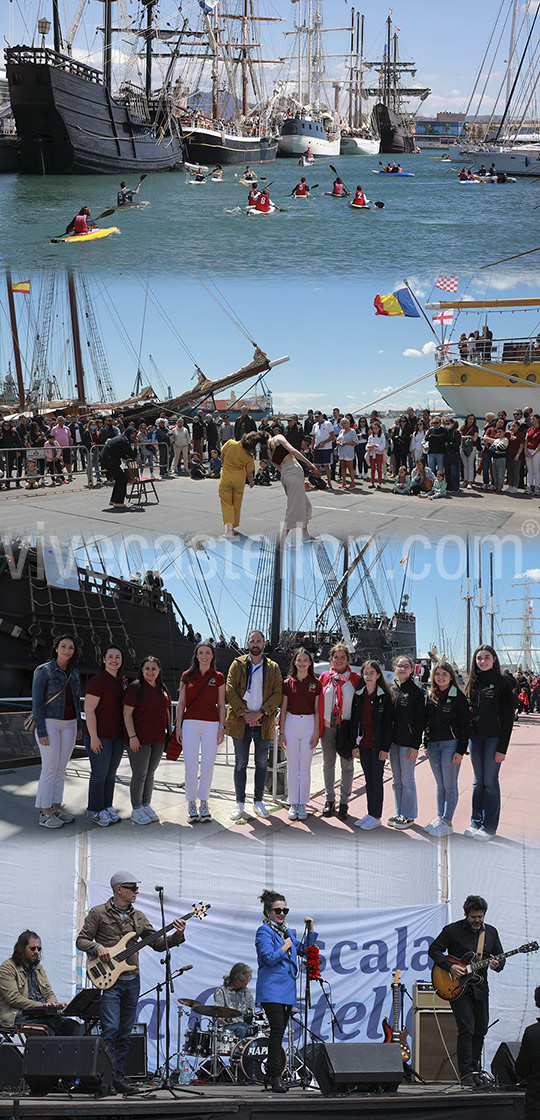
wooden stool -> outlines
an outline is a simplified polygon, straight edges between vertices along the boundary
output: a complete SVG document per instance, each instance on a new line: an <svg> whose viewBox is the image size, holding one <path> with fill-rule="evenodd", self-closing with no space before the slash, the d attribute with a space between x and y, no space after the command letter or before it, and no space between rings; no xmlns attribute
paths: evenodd
<svg viewBox="0 0 540 1120"><path fill-rule="evenodd" d="M148 503L148 488L151 488L157 504L159 504L159 497L155 485L155 480L152 478L139 477L131 481L131 490L128 496L129 502L136 498L136 503L140 505Z"/></svg>

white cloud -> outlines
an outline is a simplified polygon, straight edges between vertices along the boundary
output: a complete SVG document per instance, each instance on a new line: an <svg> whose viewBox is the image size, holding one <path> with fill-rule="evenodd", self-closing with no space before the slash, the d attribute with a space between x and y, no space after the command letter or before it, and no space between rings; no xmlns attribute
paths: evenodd
<svg viewBox="0 0 540 1120"><path fill-rule="evenodd" d="M535 569L529 569L522 573L516 573L516 579L527 579L533 581L540 581L540 567Z"/></svg>
<svg viewBox="0 0 540 1120"><path fill-rule="evenodd" d="M420 350L411 348L406 348L402 353L404 357L409 358L421 358L422 354Z"/></svg>
<svg viewBox="0 0 540 1120"><path fill-rule="evenodd" d="M378 349L377 354L383 354L384 352L384 350L379 350Z"/></svg>
<svg viewBox="0 0 540 1120"><path fill-rule="evenodd" d="M305 401L312 402L324 400L329 397L327 393L301 392L292 391L290 392L273 393L273 401L280 407L300 406Z"/></svg>
<svg viewBox="0 0 540 1120"><path fill-rule="evenodd" d="M435 342L431 340L423 345L422 349L422 353L427 356L433 355L436 350L436 346Z"/></svg>

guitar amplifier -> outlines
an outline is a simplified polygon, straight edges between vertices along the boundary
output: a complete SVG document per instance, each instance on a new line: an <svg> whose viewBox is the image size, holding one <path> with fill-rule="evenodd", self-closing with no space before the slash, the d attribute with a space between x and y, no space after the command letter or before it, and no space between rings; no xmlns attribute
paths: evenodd
<svg viewBox="0 0 540 1120"><path fill-rule="evenodd" d="M457 1063L457 1025L452 1011L447 1002L440 1001L444 1006L433 1009L414 1009L412 1024L412 1067L427 1082L443 1082L450 1083L458 1080Z"/></svg>
<svg viewBox="0 0 540 1120"><path fill-rule="evenodd" d="M413 1005L415 1009L427 1009L431 1010L436 1009L449 1009L449 1002L440 998L435 991L433 985L430 981L417 981L413 986Z"/></svg>
<svg viewBox="0 0 540 1120"><path fill-rule="evenodd" d="M138 1079L144 1079L147 1075L147 1023L135 1023L132 1030L125 1065L125 1074L127 1078ZM91 1034L101 1036L101 1027L97 1026L92 1030Z"/></svg>

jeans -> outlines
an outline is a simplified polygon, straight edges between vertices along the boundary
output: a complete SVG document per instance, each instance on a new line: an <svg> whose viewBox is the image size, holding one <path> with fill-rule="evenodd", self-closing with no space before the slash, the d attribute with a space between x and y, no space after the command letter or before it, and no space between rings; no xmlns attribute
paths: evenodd
<svg viewBox="0 0 540 1120"><path fill-rule="evenodd" d="M132 1029L135 1021L140 989L140 978L138 973L120 976L113 987L102 992L100 1010L100 1016L103 1038L115 1067L117 1079L123 1079L125 1062L129 1046Z"/></svg>
<svg viewBox="0 0 540 1120"><path fill-rule="evenodd" d="M90 738L85 735L85 747L91 763L91 774L89 784L88 809L94 813L100 812L105 809L112 807L116 775L124 750L124 742L123 737L111 739L101 738L102 748L98 755L90 749Z"/></svg>
<svg viewBox="0 0 540 1120"><path fill-rule="evenodd" d="M88 484L92 486L92 475L94 471L96 481L101 481L99 454L99 445L95 444L89 449L86 466Z"/></svg>
<svg viewBox="0 0 540 1120"><path fill-rule="evenodd" d="M143 448L139 450L139 465L141 473L142 473L146 464L149 468L151 477L153 477L154 471L154 461L155 457L151 446L143 446Z"/></svg>
<svg viewBox="0 0 540 1120"><path fill-rule="evenodd" d="M164 743L160 744L141 744L139 751L128 750L128 754L132 772L130 787L130 794L132 809L138 809L142 806L150 806L154 784L154 775L163 755Z"/></svg>
<svg viewBox="0 0 540 1120"><path fill-rule="evenodd" d="M250 745L252 741L254 745L255 767L254 792L254 802L263 801L265 784L266 780L271 739L262 739L262 732L260 727L251 727L247 726L243 738L234 738L235 756L234 779L236 801L243 805L245 801L247 764L248 764Z"/></svg>
<svg viewBox="0 0 540 1120"><path fill-rule="evenodd" d="M437 815L448 823L451 823L458 801L458 788L459 766L453 764L452 760L456 751L457 739L446 741L429 741L428 748L428 759L436 782L437 792Z"/></svg>
<svg viewBox="0 0 540 1120"><path fill-rule="evenodd" d="M427 460L428 460L427 464L434 474L439 470L444 471L444 452L428 452Z"/></svg>
<svg viewBox="0 0 540 1120"><path fill-rule="evenodd" d="M268 1046L267 1077L280 1076L284 1072L283 1061L282 1041L291 1012L291 1006L278 1003L265 1002L261 1004L267 1017L270 1028Z"/></svg>
<svg viewBox="0 0 540 1120"><path fill-rule="evenodd" d="M457 1050L458 1069L461 1077L481 1068L481 1061L484 1038L488 1028L488 997L478 999L474 997L470 989L463 993L460 998L451 1003L458 1031Z"/></svg>
<svg viewBox="0 0 540 1120"><path fill-rule="evenodd" d="M389 754L393 777L393 786L396 814L410 820L415 820L418 811L417 794L415 780L415 773L416 759L410 762L408 758L409 748L392 743Z"/></svg>
<svg viewBox="0 0 540 1120"><path fill-rule="evenodd" d="M496 833L499 821L500 811L500 796L499 777L500 763L495 763L494 756L498 749L499 739L495 737L471 737L469 747L474 773L471 825L475 828L482 828L492 836Z"/></svg>
<svg viewBox="0 0 540 1120"><path fill-rule="evenodd" d="M493 456L491 460L491 469L493 484L495 489L499 490L503 488L506 468L506 456L497 457Z"/></svg>
<svg viewBox="0 0 540 1120"><path fill-rule="evenodd" d="M379 751L375 748L367 748L360 746L360 760L366 784L368 814L379 821L382 817L383 797L383 785L384 761L379 760Z"/></svg>
<svg viewBox="0 0 540 1120"><path fill-rule="evenodd" d="M336 728L324 726L321 738L321 742L323 757L323 774L327 801L334 803L335 797L336 764L339 757L341 770L340 797L340 804L348 805L351 795L354 770L354 758L346 758L337 754L336 747Z"/></svg>
<svg viewBox="0 0 540 1120"><path fill-rule="evenodd" d="M460 488L460 470L459 463L448 463L445 468L446 474L446 480L448 489L452 491L458 491Z"/></svg>

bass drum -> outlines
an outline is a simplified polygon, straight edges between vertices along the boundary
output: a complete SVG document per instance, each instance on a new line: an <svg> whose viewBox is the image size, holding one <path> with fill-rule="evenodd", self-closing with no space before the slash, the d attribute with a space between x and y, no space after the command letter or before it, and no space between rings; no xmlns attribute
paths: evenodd
<svg viewBox="0 0 540 1120"><path fill-rule="evenodd" d="M263 1084L266 1073L268 1054L268 1045L269 1039L267 1035L259 1035L247 1040L241 1040L232 1052L231 1060L236 1066L236 1078L238 1082L244 1081ZM281 1067L281 1076L286 1071L287 1059L283 1046L281 1049L282 1062Z"/></svg>

